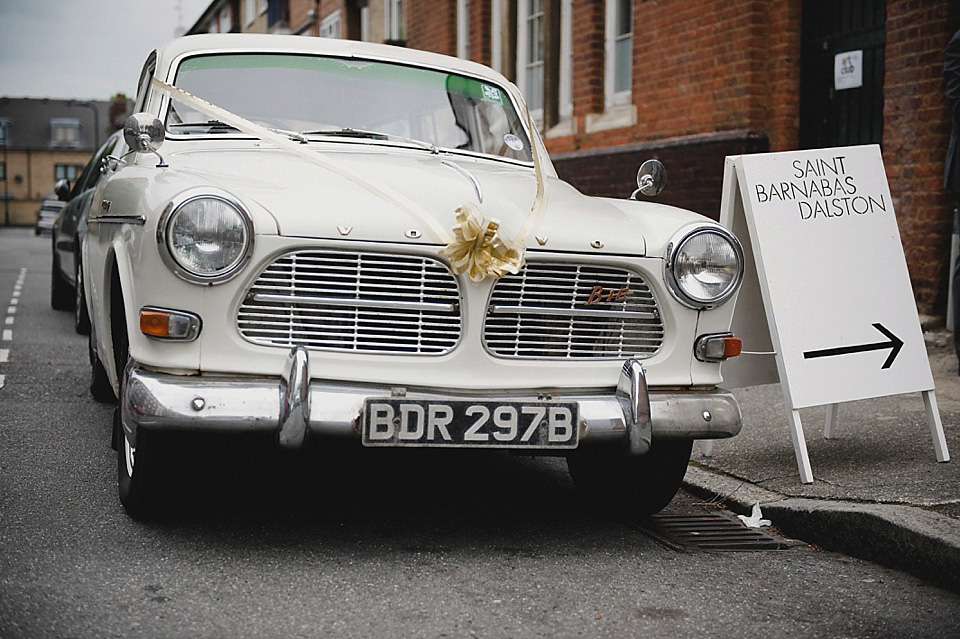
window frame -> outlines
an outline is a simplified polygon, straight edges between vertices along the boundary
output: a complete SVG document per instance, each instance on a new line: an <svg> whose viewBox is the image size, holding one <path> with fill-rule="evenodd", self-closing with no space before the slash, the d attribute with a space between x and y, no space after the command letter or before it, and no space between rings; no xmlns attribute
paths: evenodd
<svg viewBox="0 0 960 639"><path fill-rule="evenodd" d="M456 7L456 24L457 46L457 57L465 60L470 58L470 44L469 40L470 32L470 0L457 0Z"/></svg>
<svg viewBox="0 0 960 639"><path fill-rule="evenodd" d="M608 0L605 4L605 51L604 74L604 101L606 109L629 104L632 100L632 74L633 60L632 47L634 30L633 9L633 0ZM630 53L626 61L629 66L627 74L630 79L629 87L624 90L617 91L615 87L617 75L617 65L616 52L618 43L628 37L631 43ZM617 34L619 10L625 2L629 16L630 31L626 34Z"/></svg>
<svg viewBox="0 0 960 639"><path fill-rule="evenodd" d="M541 7L538 15L534 17L530 10L530 3L536 0L519 0L517 10L517 22L516 26L517 36L516 74L517 84L526 101L532 117L539 123L543 122L544 84L544 75L546 62L544 54L539 61L531 62L531 49L535 50L529 37L531 32L529 28L531 19L538 19L540 27L539 32L539 46L541 53L545 53L545 47L543 29L546 18L545 7L541 0ZM540 84L539 105L534 101L535 95L532 95L528 80L528 74L533 66L539 66Z"/></svg>
<svg viewBox="0 0 960 639"><path fill-rule="evenodd" d="M343 31L342 26L343 21L342 16L342 11L338 8L323 19L320 23L318 37L337 39L342 39L342 35ZM328 30L332 34L325 34Z"/></svg>
<svg viewBox="0 0 960 639"><path fill-rule="evenodd" d="M60 148L76 148L81 146L81 141L80 137L81 129L80 120L77 118L60 118L50 118L50 133L51 135L50 146ZM57 133L61 131L75 131L75 139L60 139Z"/></svg>
<svg viewBox="0 0 960 639"><path fill-rule="evenodd" d="M401 42L405 41L406 35L406 27L405 12L406 8L404 0L384 0L384 37L385 41L392 41Z"/></svg>

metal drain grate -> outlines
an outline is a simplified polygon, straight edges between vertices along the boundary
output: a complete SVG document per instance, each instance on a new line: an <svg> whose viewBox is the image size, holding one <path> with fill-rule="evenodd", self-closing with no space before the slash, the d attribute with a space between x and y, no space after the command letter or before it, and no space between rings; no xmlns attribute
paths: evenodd
<svg viewBox="0 0 960 639"><path fill-rule="evenodd" d="M760 529L747 528L737 519L717 513L704 513L700 514L658 514L637 525L645 532L670 547L677 549L711 551L733 551L784 550L792 545L788 540L780 539Z"/></svg>

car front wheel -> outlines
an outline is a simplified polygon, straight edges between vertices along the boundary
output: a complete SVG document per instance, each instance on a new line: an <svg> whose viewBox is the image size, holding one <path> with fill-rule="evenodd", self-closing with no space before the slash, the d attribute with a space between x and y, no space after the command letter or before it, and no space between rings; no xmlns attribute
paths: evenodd
<svg viewBox="0 0 960 639"><path fill-rule="evenodd" d="M649 451L642 456L625 456L622 451L605 448L586 448L571 454L567 459L568 467L576 488L593 503L617 515L629 517L641 517L655 514L668 505L680 488L691 455L693 441L684 439L658 439L653 442Z"/></svg>
<svg viewBox="0 0 960 639"><path fill-rule="evenodd" d="M118 495L123 508L130 517L137 520L149 519L156 509L156 462L159 451L157 443L153 438L153 433L140 429L137 434L137 447L132 446L121 425L120 408L115 409L114 421L117 443L117 457Z"/></svg>

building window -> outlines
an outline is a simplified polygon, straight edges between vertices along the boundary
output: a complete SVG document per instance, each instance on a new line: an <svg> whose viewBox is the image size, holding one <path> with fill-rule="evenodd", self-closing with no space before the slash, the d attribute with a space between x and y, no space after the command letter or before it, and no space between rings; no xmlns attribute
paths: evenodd
<svg viewBox="0 0 960 639"><path fill-rule="evenodd" d="M225 5L220 11L218 15L218 33L229 33L231 30L231 14L229 5Z"/></svg>
<svg viewBox="0 0 960 639"><path fill-rule="evenodd" d="M2 181L6 182L7 179L6 174L6 166L5 162L0 162L0 181Z"/></svg>
<svg viewBox="0 0 960 639"><path fill-rule="evenodd" d="M405 31L404 0L384 0L384 20L385 40L390 41L401 41L405 40Z"/></svg>
<svg viewBox="0 0 960 639"><path fill-rule="evenodd" d="M527 101L528 107L538 119L542 118L544 73L544 15L543 0L522 0L519 7L518 16L518 72L519 86Z"/></svg>
<svg viewBox="0 0 960 639"><path fill-rule="evenodd" d="M75 119L60 118L51 120L51 145L61 147L75 147L79 146L79 135L80 125L79 120Z"/></svg>
<svg viewBox="0 0 960 639"><path fill-rule="evenodd" d="M340 8L322 20L319 29L319 36L327 38L341 38L342 20Z"/></svg>
<svg viewBox="0 0 960 639"><path fill-rule="evenodd" d="M62 179L65 179L73 183L82 170L83 167L75 165L55 164L55 180L58 181Z"/></svg>
<svg viewBox="0 0 960 639"><path fill-rule="evenodd" d="M631 99L632 77L632 38L633 4L632 0L608 0L606 6L606 35L605 102L607 107L630 103Z"/></svg>
<svg viewBox="0 0 960 639"><path fill-rule="evenodd" d="M7 146L9 143L9 130L11 126L11 122L9 118L0 118L0 146Z"/></svg>
<svg viewBox="0 0 960 639"><path fill-rule="evenodd" d="M494 2L494 22L500 21L501 28L494 27L494 32L516 29L516 72L517 82L535 119L546 129L551 129L562 123L572 126L573 106L573 0L523 0L517 5L516 24L503 25L503 20L513 20L500 2ZM495 63L504 64L507 53L495 54L506 50L503 40L495 36L492 43ZM563 135L559 129L553 134Z"/></svg>
<svg viewBox="0 0 960 639"><path fill-rule="evenodd" d="M457 56L463 59L469 59L470 55L469 37L470 33L470 0L457 0Z"/></svg>
<svg viewBox="0 0 960 639"><path fill-rule="evenodd" d="M279 32L287 27L289 23L289 0L267 0L267 25L271 32Z"/></svg>
<svg viewBox="0 0 960 639"><path fill-rule="evenodd" d="M259 0L244 0L244 22L245 26L249 26L253 23L260 12L261 5L264 11L266 8L266 3Z"/></svg>

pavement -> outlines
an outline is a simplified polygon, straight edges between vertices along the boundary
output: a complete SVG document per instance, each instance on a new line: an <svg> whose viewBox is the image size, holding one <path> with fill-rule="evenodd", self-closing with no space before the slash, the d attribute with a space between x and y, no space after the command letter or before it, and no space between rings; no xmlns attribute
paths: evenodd
<svg viewBox="0 0 960 639"><path fill-rule="evenodd" d="M743 417L743 430L735 438L714 441L708 455L698 442L684 481L686 490L742 514L749 514L754 504L759 502L764 517L784 534L829 550L833 550L906 571L937 585L960 592L960 381L952 334L925 317L922 321L950 462L937 462L930 428L920 392L841 404L831 440L823 437L825 407L800 410L814 479L813 484L801 484L780 384L735 389Z"/></svg>

